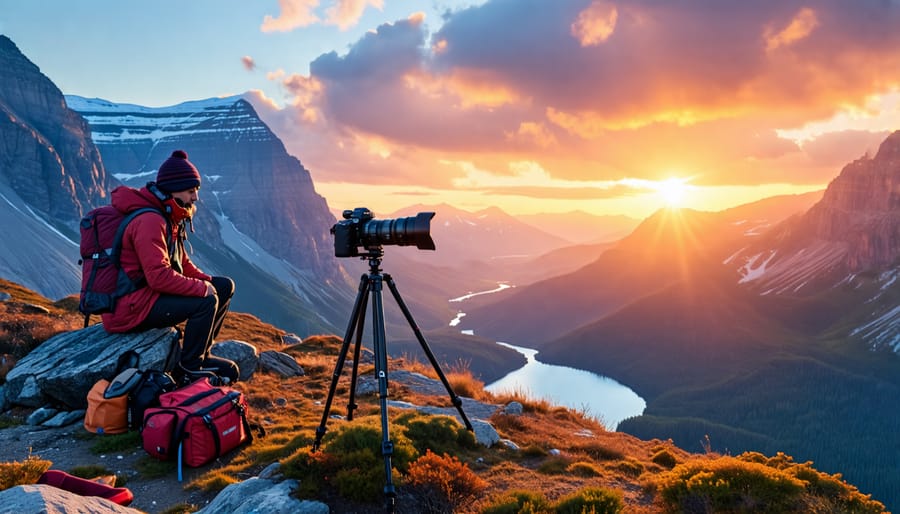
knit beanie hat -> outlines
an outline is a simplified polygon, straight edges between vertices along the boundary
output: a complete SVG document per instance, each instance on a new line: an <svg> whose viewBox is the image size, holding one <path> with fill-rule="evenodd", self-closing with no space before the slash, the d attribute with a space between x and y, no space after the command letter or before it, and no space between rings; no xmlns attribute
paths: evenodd
<svg viewBox="0 0 900 514"><path fill-rule="evenodd" d="M201 177L196 167L189 161L186 153L182 150L176 150L172 154L158 169L156 184L159 189L167 193L179 192L201 186Z"/></svg>

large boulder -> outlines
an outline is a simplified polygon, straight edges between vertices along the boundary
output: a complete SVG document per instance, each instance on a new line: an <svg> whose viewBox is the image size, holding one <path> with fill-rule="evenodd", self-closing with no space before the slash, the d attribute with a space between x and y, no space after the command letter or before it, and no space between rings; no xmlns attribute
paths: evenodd
<svg viewBox="0 0 900 514"><path fill-rule="evenodd" d="M247 480L230 485L220 492L210 504L198 512L202 514L213 514L226 512L234 514L254 513L287 514L329 514L330 508L321 502L294 498L291 494L298 484L295 480L287 480L277 483L271 480L254 477Z"/></svg>
<svg viewBox="0 0 900 514"><path fill-rule="evenodd" d="M4 390L7 403L33 407L39 407L52 403L58 403L73 409L83 409L87 406L86 395L95 382L102 378L109 378L114 374L119 356L129 350L134 350L140 357L140 368L164 370L171 351L177 344L179 333L175 328L152 329L145 332L125 334L108 334L99 323L87 328L60 334L44 342L17 363L7 376Z"/></svg>
<svg viewBox="0 0 900 514"><path fill-rule="evenodd" d="M246 381L250 379L256 370L259 359L259 355L256 347L243 341L233 340L228 340L211 344L210 352L213 356L229 359L235 362L238 366L240 371L239 380Z"/></svg>
<svg viewBox="0 0 900 514"><path fill-rule="evenodd" d="M74 493L48 485L22 485L10 488L0 492L0 512L9 513L81 514L140 514L141 511L116 504L108 500L98 497L80 496Z"/></svg>

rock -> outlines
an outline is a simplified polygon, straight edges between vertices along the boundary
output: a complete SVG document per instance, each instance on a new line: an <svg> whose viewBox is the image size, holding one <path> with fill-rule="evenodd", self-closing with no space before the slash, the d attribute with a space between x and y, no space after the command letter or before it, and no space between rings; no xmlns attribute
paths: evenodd
<svg viewBox="0 0 900 514"><path fill-rule="evenodd" d="M281 338L284 345L289 345L300 344L304 341L302 338L293 333L289 333L282 336Z"/></svg>
<svg viewBox="0 0 900 514"><path fill-rule="evenodd" d="M514 401L506 405L503 410L503 413L507 415L518 416L522 414L524 410L523 406L520 402Z"/></svg>
<svg viewBox="0 0 900 514"><path fill-rule="evenodd" d="M134 350L140 357L140 368L145 369L164 369L168 357L178 338L178 332L173 328L154 329L144 332L125 334L108 334L99 323L87 328L57 335L41 344L19 362L7 375L5 396L10 403L32 407L40 407L48 403L59 402L72 409L86 409L86 395L95 382L101 378L109 378L115 371L118 357L127 350Z"/></svg>
<svg viewBox="0 0 900 514"><path fill-rule="evenodd" d="M39 305L27 303L20 306L20 312L26 314L50 314L49 309Z"/></svg>
<svg viewBox="0 0 900 514"><path fill-rule="evenodd" d="M374 352L367 348L361 348L360 351L359 362L362 364L375 364L375 359Z"/></svg>
<svg viewBox="0 0 900 514"><path fill-rule="evenodd" d="M489 448L500 441L499 435L494 427L489 423L483 420L477 419L471 421L477 443Z"/></svg>
<svg viewBox="0 0 900 514"><path fill-rule="evenodd" d="M86 412L83 408L75 411L65 412L60 412L52 418L42 423L42 426L53 428L63 427L83 420Z"/></svg>
<svg viewBox="0 0 900 514"><path fill-rule="evenodd" d="M502 444L508 449L514 451L519 451L520 447L514 442L508 439L501 439L500 442Z"/></svg>
<svg viewBox="0 0 900 514"><path fill-rule="evenodd" d="M211 503L197 513L214 514L225 512L233 514L244 514L264 512L269 514L292 513L315 514L327 514L331 511L328 506L317 501L299 500L289 495L298 485L295 480L286 480L277 484L269 480L256 477L238 483L232 484L222 490Z"/></svg>
<svg viewBox="0 0 900 514"><path fill-rule="evenodd" d="M305 376L305 371L296 361L293 357L282 352L272 351L263 351L259 357L259 365L262 370L273 372L285 378L297 376Z"/></svg>
<svg viewBox="0 0 900 514"><path fill-rule="evenodd" d="M372 377L367 376L365 377L358 377L357 382L356 390L356 394L360 396L364 396L373 395L378 393L378 384L376 380Z"/></svg>
<svg viewBox="0 0 900 514"><path fill-rule="evenodd" d="M265 468L259 473L258 478L263 479L272 479L280 475L281 463L277 461L272 463Z"/></svg>
<svg viewBox="0 0 900 514"><path fill-rule="evenodd" d="M217 357L229 359L235 362L238 366L240 371L239 380L246 381L251 378L257 367L259 360L258 352L256 347L246 342L235 340L229 340L215 343L210 347L210 353Z"/></svg>
<svg viewBox="0 0 900 514"><path fill-rule="evenodd" d="M0 492L0 509L5 513L31 513L60 514L140 514L141 511L119 505L103 498L82 496L48 485L35 484L15 486Z"/></svg>
<svg viewBox="0 0 900 514"><path fill-rule="evenodd" d="M58 410L52 408L46 407L41 407L33 412L29 415L26 421L29 425L37 426L43 423L57 414Z"/></svg>

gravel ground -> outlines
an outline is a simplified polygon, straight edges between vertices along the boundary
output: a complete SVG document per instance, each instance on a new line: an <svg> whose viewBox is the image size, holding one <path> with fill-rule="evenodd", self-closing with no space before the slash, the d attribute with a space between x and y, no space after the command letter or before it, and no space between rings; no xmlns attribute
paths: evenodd
<svg viewBox="0 0 900 514"><path fill-rule="evenodd" d="M68 471L77 466L100 465L112 472L126 477L125 487L129 488L134 495L134 500L130 507L154 514L164 511L174 505L191 504L203 507L214 495L198 491L187 491L177 480L174 463L170 475L152 479L142 478L135 464L147 455L142 448L136 447L129 451L114 452L106 455L98 455L89 451L97 439L79 437L85 430L78 424L60 428L44 428L25 425L16 426L0 430L0 445L3 461L21 461L32 455L52 462L51 469ZM206 467L184 469L184 484L211 467L214 463Z"/></svg>

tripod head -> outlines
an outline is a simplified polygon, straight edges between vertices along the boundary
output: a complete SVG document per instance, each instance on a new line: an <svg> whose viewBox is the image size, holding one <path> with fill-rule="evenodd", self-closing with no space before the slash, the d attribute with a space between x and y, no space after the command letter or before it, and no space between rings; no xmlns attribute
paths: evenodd
<svg viewBox="0 0 900 514"><path fill-rule="evenodd" d="M370 269L369 274L380 274L381 270L381 263L383 259L384 253L383 247L380 246L366 247L366 253L362 254L359 256L361 260L368 260Z"/></svg>

